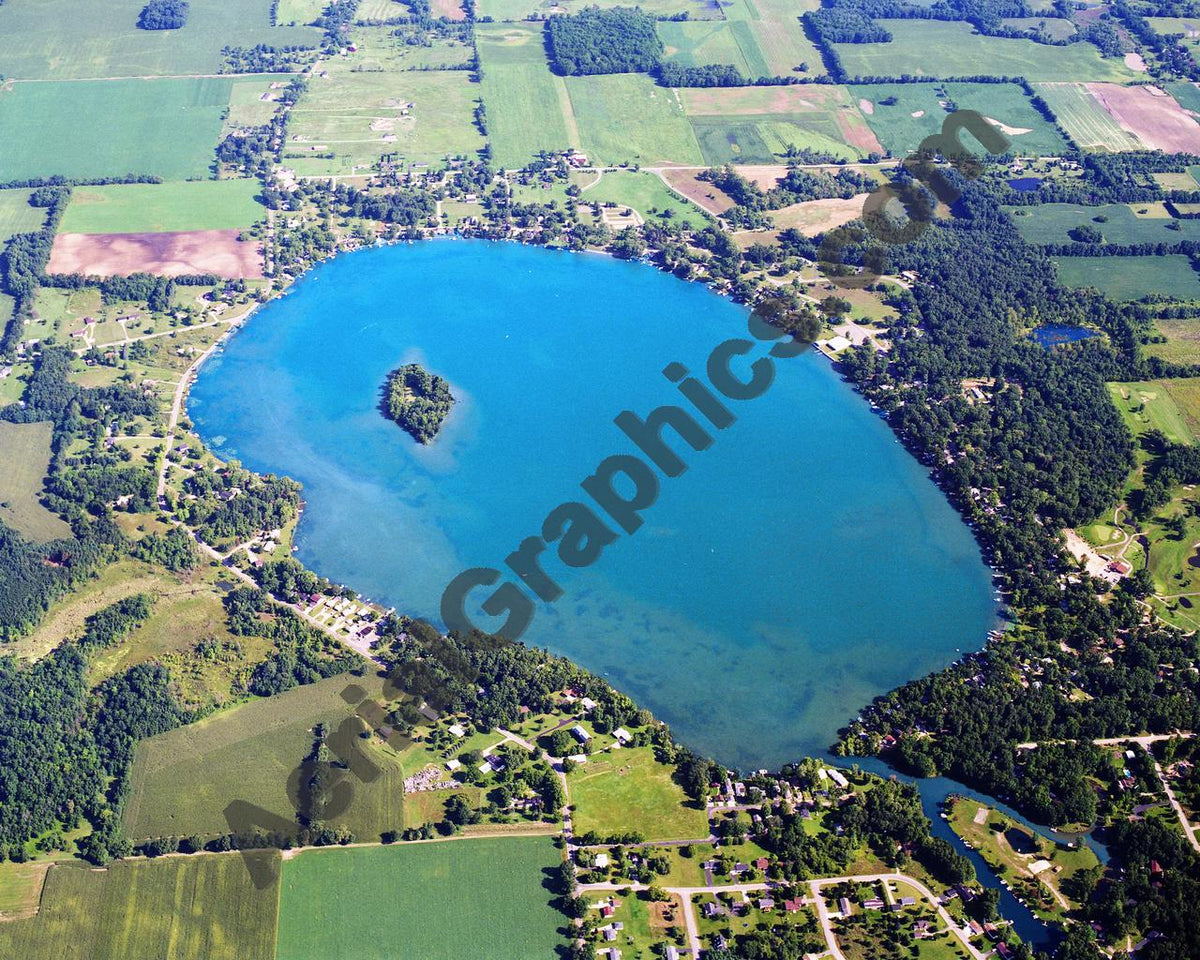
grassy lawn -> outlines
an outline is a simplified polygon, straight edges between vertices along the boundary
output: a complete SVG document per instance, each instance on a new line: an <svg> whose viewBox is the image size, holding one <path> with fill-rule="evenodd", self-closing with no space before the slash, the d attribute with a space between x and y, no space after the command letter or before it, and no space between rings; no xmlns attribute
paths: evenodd
<svg viewBox="0 0 1200 960"><path fill-rule="evenodd" d="M658 86L645 74L615 74L601 76L567 77L564 81L569 94L571 109L579 130L580 148L596 163L612 164L626 162L649 164L667 161L684 164L701 164L703 160L690 124L675 92Z"/></svg>
<svg viewBox="0 0 1200 960"><path fill-rule="evenodd" d="M508 837L492 839L465 839L384 847L308 851L283 862L277 960L380 960L397 957L425 960L541 960L552 957L563 942L558 930L566 921L550 904L555 895L547 888L548 876L561 862L561 854L549 837Z"/></svg>
<svg viewBox="0 0 1200 960"><path fill-rule="evenodd" d="M0 156L0 180L55 175L79 178L96 178L134 173L157 175L169 180L208 177L233 81L228 77L77 82L19 83L0 89L0 128L5 130L6 148ZM0 35L4 35L3 14L21 4L0 6Z"/></svg>
<svg viewBox="0 0 1200 960"><path fill-rule="evenodd" d="M67 0L11 0L0 8L0 62L5 76L26 79L60 79L215 74L223 62L220 52L223 46L253 46L260 43L282 47L292 45L319 46L322 34L315 28L273 28L270 24L271 0L192 0L186 25L181 30L145 31L135 26L145 0L107 0L103 3L78 4Z"/></svg>
<svg viewBox="0 0 1200 960"><path fill-rule="evenodd" d="M1062 126L1081 148L1088 150L1121 151L1143 149L1140 141L1130 133L1124 130L1093 96L1083 83L1056 82L1037 84L1034 89L1046 102Z"/></svg>
<svg viewBox="0 0 1200 960"><path fill-rule="evenodd" d="M54 866L47 877L40 910L35 917L0 924L0 956L33 960L106 960L112 958L155 958L159 960L195 960L199 958L236 958L240 960L274 960L278 888L274 884L257 891L239 854L171 858L154 862L115 862L104 870L89 869L79 863ZM255 855L278 862L277 853Z"/></svg>
<svg viewBox="0 0 1200 960"><path fill-rule="evenodd" d="M1159 216L1139 215L1140 211L1158 213L1151 204L1109 204L1098 206L1088 206L1066 203L1050 203L1024 207L1005 208L1024 238L1032 243L1045 244L1063 244L1073 242L1068 231L1081 226L1089 226L1099 231L1106 242L1118 244L1170 243L1200 238L1200 220L1174 220L1167 215ZM1178 230L1170 229L1168 225L1177 226Z"/></svg>
<svg viewBox="0 0 1200 960"><path fill-rule="evenodd" d="M126 830L134 838L173 834L221 835L230 829L222 812L231 801L245 801L292 822L296 816L287 793L288 779L313 746L312 727L323 722L332 731L353 712L340 693L353 682L377 698L382 685L378 677L339 676L218 712L196 723L138 743L124 815ZM403 769L396 754L376 738L359 742L381 774L371 783L353 781L355 799L347 811L329 823L349 828L361 840L377 840L382 831L402 829L405 824L402 789Z"/></svg>
<svg viewBox="0 0 1200 960"><path fill-rule="evenodd" d="M904 84L892 83L850 85L849 91L864 113L867 122L885 148L895 156L904 156L916 149L924 138L940 130L951 109L971 109L1004 126L999 129L1009 140L1011 153L1028 155L1059 155L1067 144L1050 123L1035 110L1022 88L1015 84L949 83ZM963 142L976 153L983 153L983 147L967 135Z"/></svg>
<svg viewBox="0 0 1200 960"><path fill-rule="evenodd" d="M647 840L696 839L708 836L707 818L704 809L688 805L682 790L671 778L673 768L656 762L652 748L623 749L592 757L568 775L568 789L570 801L574 808L574 823L577 834L594 831L601 835L639 830Z"/></svg>
<svg viewBox="0 0 1200 960"><path fill-rule="evenodd" d="M258 181L249 179L153 184L132 184L80 187L75 189L59 227L59 232L92 234L234 229L249 227L265 217L265 208L255 199L261 189Z"/></svg>
<svg viewBox="0 0 1200 960"><path fill-rule="evenodd" d="M485 144L473 120L474 103L481 91L466 71L357 70L348 58L333 61L309 82L309 87L291 113L282 163L303 175L351 174L370 170L385 155L396 154L403 162L438 164L450 155L474 156Z"/></svg>
<svg viewBox="0 0 1200 960"><path fill-rule="evenodd" d="M0 422L0 519L26 537L39 543L70 536L71 530L69 525L42 505L39 500L50 461L52 424L48 422L24 424Z"/></svg>
<svg viewBox="0 0 1200 960"><path fill-rule="evenodd" d="M590 202L614 202L622 206L628 206L646 218L662 215L663 211L670 211L673 219L686 223L695 228L703 227L708 219L695 206L672 192L657 174L644 172L621 172L606 173L596 185L583 192L580 199Z"/></svg>
<svg viewBox="0 0 1200 960"><path fill-rule="evenodd" d="M975 800L960 798L950 807L949 822L954 831L979 853L1000 878L1012 887L1042 916L1061 919L1066 911L1051 891L1060 893L1074 909L1078 905L1061 893L1061 884L1080 870L1099 866L1098 857L1084 844L1077 850L1068 850ZM1045 859L1051 866L1035 875L1030 866Z"/></svg>
<svg viewBox="0 0 1200 960"><path fill-rule="evenodd" d="M1108 387L1114 402L1135 437L1152 429L1160 430L1171 442L1185 444L1194 443L1194 437L1172 395L1167 389L1165 380L1130 383L1109 383Z"/></svg>
<svg viewBox="0 0 1200 960"><path fill-rule="evenodd" d="M544 30L540 24L497 24L479 24L476 29L477 46L483 71L481 90L486 109L489 138L495 161L501 167L521 167L541 150L552 151L579 146L579 137L564 80L550 72L544 49Z"/></svg>
<svg viewBox="0 0 1200 960"><path fill-rule="evenodd" d="M835 45L847 75L851 77L895 77L905 74L942 77L959 77L986 74L1001 76L1022 76L1031 81L1106 81L1123 82L1138 78L1120 59L1103 58L1094 45L1081 43L1064 46L1050 46L1030 40L992 37L979 34L966 22L880 19L878 23L892 34L891 42L856 44L840 43Z"/></svg>
<svg viewBox="0 0 1200 960"><path fill-rule="evenodd" d="M1184 255L1159 256L1063 257L1053 258L1061 282L1068 287L1092 287L1117 300L1136 300L1156 295L1187 300L1200 299L1200 279L1192 268L1190 260Z"/></svg>

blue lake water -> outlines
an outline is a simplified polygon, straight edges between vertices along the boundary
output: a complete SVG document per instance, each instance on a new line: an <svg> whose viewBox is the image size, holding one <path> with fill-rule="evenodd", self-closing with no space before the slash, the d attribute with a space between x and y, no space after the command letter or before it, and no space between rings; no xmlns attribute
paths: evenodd
<svg viewBox="0 0 1200 960"><path fill-rule="evenodd" d="M257 314L203 370L188 403L196 428L219 455L302 481L307 505L298 533L299 559L320 573L401 610L438 621L442 589L464 567L504 568L504 560L564 500L589 500L578 485L609 454L640 452L612 421L622 409L644 416L661 404L687 404L661 370L677 360L703 378L709 351L729 337L746 337L746 309L645 265L509 244L446 240L357 252L326 263ZM823 358L813 352L774 361L775 381L759 399L726 402L738 419L701 452L673 443L690 469L674 479L662 477L660 494L635 535L621 535L590 568L567 568L549 547L543 567L565 590L558 602L540 605L524 640L572 657L666 719L684 742L733 766L771 766L822 750L868 700L981 646L996 617L990 575L969 532L919 465ZM435 444L422 448L376 409L388 370L415 359L449 380L458 402ZM500 625L477 610L490 591L481 588L467 607L482 628ZM765 348L735 363L739 377Z"/></svg>

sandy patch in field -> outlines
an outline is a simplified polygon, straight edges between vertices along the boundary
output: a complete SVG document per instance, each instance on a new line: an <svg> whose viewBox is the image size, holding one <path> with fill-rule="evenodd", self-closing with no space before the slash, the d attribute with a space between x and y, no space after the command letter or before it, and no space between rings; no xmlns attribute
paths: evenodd
<svg viewBox="0 0 1200 960"><path fill-rule="evenodd" d="M795 228L806 236L813 236L845 224L861 216L866 199L870 194L861 194L847 199L836 198L806 201L773 211L770 214L777 229Z"/></svg>
<svg viewBox="0 0 1200 960"><path fill-rule="evenodd" d="M764 191L768 191L778 186L778 181L787 174L788 169L787 165L739 165L734 168L737 173L746 179L754 183Z"/></svg>
<svg viewBox="0 0 1200 960"><path fill-rule="evenodd" d="M696 175L702 171L684 169L663 170L663 176L671 188L710 213L720 214L733 207L733 201L713 184L699 179Z"/></svg>
<svg viewBox="0 0 1200 960"><path fill-rule="evenodd" d="M1004 134L1010 136L1016 136L1031 133L1033 128L1024 128L1012 127L994 118L988 117L983 118L1000 130Z"/></svg>
<svg viewBox="0 0 1200 960"><path fill-rule="evenodd" d="M431 0L431 11L433 16L437 17L441 16L454 21L462 21L466 19L466 14L459 0Z"/></svg>
<svg viewBox="0 0 1200 960"><path fill-rule="evenodd" d="M1170 152L1200 153L1200 125L1169 94L1157 87L1147 86L1125 87L1117 84L1099 83L1086 83L1087 90L1116 121L1120 127L1137 138L1149 149L1159 149Z"/></svg>
<svg viewBox="0 0 1200 960"><path fill-rule="evenodd" d="M1135 52L1129 52L1124 55L1124 62L1127 67L1135 71L1145 73L1148 69L1146 64L1142 56Z"/></svg>
<svg viewBox="0 0 1200 960"><path fill-rule="evenodd" d="M914 118L922 118L925 114L925 110L918 110L911 113L910 116Z"/></svg>
<svg viewBox="0 0 1200 960"><path fill-rule="evenodd" d="M872 101L865 99L859 99L858 104L864 114L869 116L874 114L874 104Z"/></svg>
<svg viewBox="0 0 1200 960"><path fill-rule="evenodd" d="M212 274L227 278L263 278L263 263L259 243L239 241L240 229L173 233L93 234L59 234L55 239L46 273L53 274L77 273L95 276L126 276L139 272L162 276L177 276L187 274Z"/></svg>

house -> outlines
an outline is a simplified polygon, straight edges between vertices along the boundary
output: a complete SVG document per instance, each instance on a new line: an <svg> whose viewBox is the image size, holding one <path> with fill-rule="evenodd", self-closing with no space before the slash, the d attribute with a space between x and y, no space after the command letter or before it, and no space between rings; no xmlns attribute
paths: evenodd
<svg viewBox="0 0 1200 960"><path fill-rule="evenodd" d="M769 861L766 857L755 859L753 866L760 871L766 871L769 866Z"/></svg>
<svg viewBox="0 0 1200 960"><path fill-rule="evenodd" d="M445 765L448 770L452 772L460 768L462 765L460 761L456 759L452 759L445 762Z"/></svg>
<svg viewBox="0 0 1200 960"><path fill-rule="evenodd" d="M450 733L457 738L461 738L465 736L466 732L465 728L461 724L455 723L448 728Z"/></svg>
<svg viewBox="0 0 1200 960"><path fill-rule="evenodd" d="M848 898L842 897L838 902L840 914L844 917L849 917L851 914L851 907Z"/></svg>
<svg viewBox="0 0 1200 960"><path fill-rule="evenodd" d="M621 726L614 731L614 737L622 744L628 744L632 739L632 735Z"/></svg>
<svg viewBox="0 0 1200 960"><path fill-rule="evenodd" d="M901 897L898 902L900 906L913 906L916 902L915 898L911 897Z"/></svg>
<svg viewBox="0 0 1200 960"><path fill-rule="evenodd" d="M597 705L595 701L585 696L580 701L580 705L585 712L589 712L595 709Z"/></svg>
<svg viewBox="0 0 1200 960"><path fill-rule="evenodd" d="M788 913L796 913L802 910L805 904L804 898L786 899L783 903L784 910Z"/></svg>
<svg viewBox="0 0 1200 960"><path fill-rule="evenodd" d="M923 919L917 921L913 926L913 933L916 938L921 939L930 935L931 920Z"/></svg>
<svg viewBox="0 0 1200 960"><path fill-rule="evenodd" d="M847 789L849 786L849 782L840 771L831 768L828 772L829 777L840 789Z"/></svg>
<svg viewBox="0 0 1200 960"><path fill-rule="evenodd" d="M615 942L619 936L614 924L610 924L602 929L602 934L605 941L610 942Z"/></svg>
<svg viewBox="0 0 1200 960"><path fill-rule="evenodd" d="M591 734L580 725L575 725L571 730L572 735L581 743L587 743L591 738Z"/></svg>
<svg viewBox="0 0 1200 960"><path fill-rule="evenodd" d="M773 898L765 897L758 900L758 908L763 911L768 911L773 909L775 905Z"/></svg>
<svg viewBox="0 0 1200 960"><path fill-rule="evenodd" d="M884 901L876 897L861 902L864 909L879 911L883 909L884 905Z"/></svg>
<svg viewBox="0 0 1200 960"><path fill-rule="evenodd" d="M666 960L680 960L680 954L678 948L672 944L667 944L665 952L665 956Z"/></svg>
<svg viewBox="0 0 1200 960"><path fill-rule="evenodd" d="M603 869L608 867L610 863L610 859L607 853L602 852L595 855L594 867L598 869Z"/></svg>

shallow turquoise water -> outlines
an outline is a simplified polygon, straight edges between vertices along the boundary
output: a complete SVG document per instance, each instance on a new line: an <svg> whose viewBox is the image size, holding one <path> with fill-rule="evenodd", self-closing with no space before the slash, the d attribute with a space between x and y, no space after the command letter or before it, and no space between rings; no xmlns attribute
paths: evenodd
<svg viewBox="0 0 1200 960"><path fill-rule="evenodd" d="M589 500L578 485L609 454L639 452L612 421L622 409L644 416L660 404L687 404L661 370L679 360L703 379L710 350L729 337L746 337L746 309L644 265L507 244L447 240L358 252L325 264L253 318L204 369L190 396L189 414L215 451L257 470L286 473L304 483L307 506L299 531L299 559L321 573L408 613L437 619L442 589L464 567L504 568L504 560L564 500ZM677 478L662 477L659 497L634 535L621 534L589 568L569 569L548 549L543 568L565 591L555 604L540 603L525 640L573 657L666 719L686 743L733 766L772 766L824 748L869 699L981 646L996 616L989 575L968 531L917 462L819 354L774 360L775 381L761 398L725 403L738 418L701 453L675 442L689 469ZM376 410L387 371L414 358L448 379L459 401L434 445L423 449ZM470 608L482 628L500 624L477 612L491 589L472 592ZM741 376L764 348L759 344L734 366Z"/></svg>

